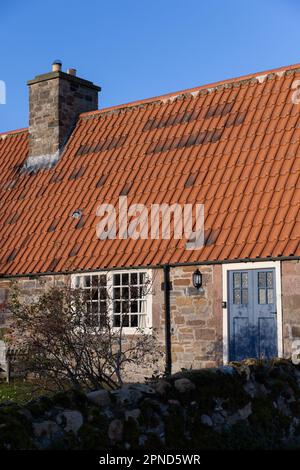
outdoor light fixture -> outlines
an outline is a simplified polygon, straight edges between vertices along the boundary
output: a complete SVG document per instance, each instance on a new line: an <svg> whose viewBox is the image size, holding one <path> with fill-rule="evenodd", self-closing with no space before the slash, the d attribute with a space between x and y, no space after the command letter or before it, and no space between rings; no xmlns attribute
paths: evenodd
<svg viewBox="0 0 300 470"><path fill-rule="evenodd" d="M193 285L196 289L200 289L198 288L202 287L202 273L201 273L198 268L193 274Z"/></svg>

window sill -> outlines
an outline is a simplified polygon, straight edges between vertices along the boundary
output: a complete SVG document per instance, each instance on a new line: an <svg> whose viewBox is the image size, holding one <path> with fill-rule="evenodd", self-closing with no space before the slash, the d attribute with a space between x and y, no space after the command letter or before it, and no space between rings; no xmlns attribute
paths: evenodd
<svg viewBox="0 0 300 470"><path fill-rule="evenodd" d="M132 335L138 336L142 334L152 334L152 328L148 327L143 328L131 327L123 327L122 329L122 333L127 336L134 336ZM111 329L115 332L121 331L120 330L120 328L118 327L114 327Z"/></svg>

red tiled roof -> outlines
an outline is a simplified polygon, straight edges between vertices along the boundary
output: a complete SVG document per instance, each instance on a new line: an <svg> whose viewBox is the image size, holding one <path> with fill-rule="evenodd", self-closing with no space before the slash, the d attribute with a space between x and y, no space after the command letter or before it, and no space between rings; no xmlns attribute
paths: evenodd
<svg viewBox="0 0 300 470"><path fill-rule="evenodd" d="M82 114L59 161L54 168L41 171L34 175L19 172L28 154L28 130L23 130L0 135L0 274L5 275L104 269L109 268L199 262L279 257L300 257L300 106L292 103L292 83L300 78L300 64L263 73L243 77L108 109ZM153 203L203 203L205 210L205 246L198 250L185 250L185 240L98 240L96 234L96 207L105 202L116 205L121 192L127 192L128 203L144 203L148 207ZM81 219L74 219L71 214L79 208L82 212Z"/></svg>

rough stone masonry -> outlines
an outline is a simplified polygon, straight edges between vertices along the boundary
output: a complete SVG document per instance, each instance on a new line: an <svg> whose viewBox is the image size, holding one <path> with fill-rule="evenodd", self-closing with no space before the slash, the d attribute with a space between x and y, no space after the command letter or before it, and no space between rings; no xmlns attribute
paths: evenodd
<svg viewBox="0 0 300 470"><path fill-rule="evenodd" d="M86 80L76 77L74 69L70 69L68 74L61 71L61 63L57 62L53 64L52 72L36 76L33 80L28 81L29 91L29 157L26 163L26 167L33 170L50 167L57 161L64 146L73 128L80 113L96 110L98 109L98 93L101 88Z"/></svg>

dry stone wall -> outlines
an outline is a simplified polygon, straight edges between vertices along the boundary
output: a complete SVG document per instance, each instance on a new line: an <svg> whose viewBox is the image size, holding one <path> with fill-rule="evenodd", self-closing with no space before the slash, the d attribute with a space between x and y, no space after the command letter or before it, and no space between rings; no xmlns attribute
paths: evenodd
<svg viewBox="0 0 300 470"><path fill-rule="evenodd" d="M270 361L246 361L217 368L190 371L144 384L129 384L116 391L96 390L87 394L71 391L41 398L21 406L11 403L1 403L0 408L0 449L100 449L116 448L129 451L136 449L242 449L287 449L300 448L300 368L285 360Z"/></svg>

